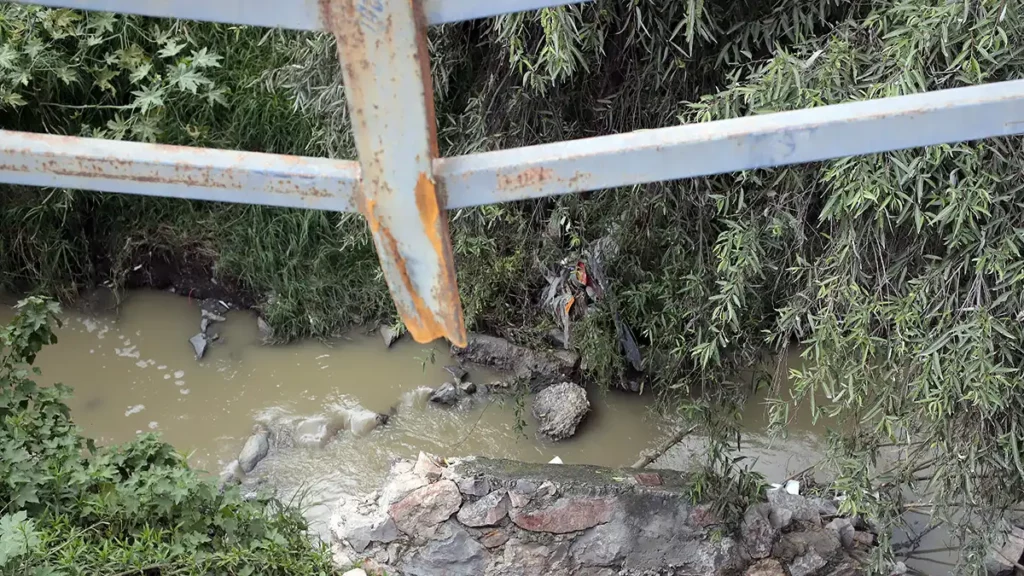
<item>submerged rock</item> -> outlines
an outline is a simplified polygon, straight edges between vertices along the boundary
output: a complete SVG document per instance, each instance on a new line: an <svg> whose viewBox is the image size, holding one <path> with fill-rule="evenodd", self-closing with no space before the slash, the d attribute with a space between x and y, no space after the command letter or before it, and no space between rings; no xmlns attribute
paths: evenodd
<svg viewBox="0 0 1024 576"><path fill-rule="evenodd" d="M238 464L242 471L247 474L251 472L261 460L265 458L269 451L269 431L263 427L257 427L256 431L248 438L238 456Z"/></svg>
<svg viewBox="0 0 1024 576"><path fill-rule="evenodd" d="M274 331L272 326L261 316L257 318L257 325L261 338L264 342L268 342L272 340L274 336Z"/></svg>
<svg viewBox="0 0 1024 576"><path fill-rule="evenodd" d="M401 333L397 330L389 326L381 326L378 331L384 342L386 347L390 348L393 343L400 337Z"/></svg>
<svg viewBox="0 0 1024 576"><path fill-rule="evenodd" d="M459 383L464 381L468 373L462 366L458 365L444 365L444 370L451 374L455 381L455 382Z"/></svg>
<svg viewBox="0 0 1024 576"><path fill-rule="evenodd" d="M429 402L451 406L455 405L459 401L459 390L454 383L445 383L437 389L430 395Z"/></svg>
<svg viewBox="0 0 1024 576"><path fill-rule="evenodd" d="M327 444L330 440L337 432L338 428L337 424L330 419L322 416L318 416L305 419L299 422L295 427L292 435L295 445L299 446L320 448Z"/></svg>
<svg viewBox="0 0 1024 576"><path fill-rule="evenodd" d="M577 427L590 408L585 389L575 383L565 382L545 389L538 393L533 401L533 415L539 422L538 433L553 440L560 440L568 438L574 435Z"/></svg>
<svg viewBox="0 0 1024 576"><path fill-rule="evenodd" d="M196 360L202 359L208 346L209 341L205 333L200 332L189 339L189 342L193 347Z"/></svg>

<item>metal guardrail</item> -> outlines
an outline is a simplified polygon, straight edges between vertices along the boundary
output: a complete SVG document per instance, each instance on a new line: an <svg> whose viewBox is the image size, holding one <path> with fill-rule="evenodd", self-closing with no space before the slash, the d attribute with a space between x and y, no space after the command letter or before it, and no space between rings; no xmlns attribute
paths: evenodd
<svg viewBox="0 0 1024 576"><path fill-rule="evenodd" d="M426 25L569 3L565 0L225 0L35 0L38 4L244 24L330 30L337 39L359 162L0 131L0 182L340 211L359 211L367 218L392 297L413 338L422 343L443 336L460 346L466 338L447 227L447 209L812 161L944 143L1024 133L1024 80L570 141L448 158L438 158L426 41Z"/></svg>

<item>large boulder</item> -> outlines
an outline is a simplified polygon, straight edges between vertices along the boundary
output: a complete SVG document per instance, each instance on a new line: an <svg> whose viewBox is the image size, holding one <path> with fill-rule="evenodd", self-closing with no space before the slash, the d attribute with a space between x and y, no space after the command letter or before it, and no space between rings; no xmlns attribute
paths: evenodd
<svg viewBox="0 0 1024 576"><path fill-rule="evenodd" d="M578 355L567 350L547 351L539 351L520 346L498 337L476 334L469 334L466 348L453 347L452 352L459 360L496 368L529 382L530 389L534 392L563 381L573 373L579 361Z"/></svg>
<svg viewBox="0 0 1024 576"><path fill-rule="evenodd" d="M238 464L242 471L247 474L251 472L261 460L265 458L269 452L270 442L270 433L265 427L257 427L254 432L246 441L238 456Z"/></svg>
<svg viewBox="0 0 1024 576"><path fill-rule="evenodd" d="M584 388L574 383L567 382L562 383L546 388L537 394L533 401L533 415L539 421L538 433L553 440L560 440L568 438L575 434L576 428L590 409L590 405Z"/></svg>

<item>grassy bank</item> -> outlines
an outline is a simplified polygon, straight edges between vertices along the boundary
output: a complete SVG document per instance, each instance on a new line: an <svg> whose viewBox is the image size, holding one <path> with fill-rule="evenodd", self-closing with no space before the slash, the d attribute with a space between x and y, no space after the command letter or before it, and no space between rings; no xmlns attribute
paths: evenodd
<svg viewBox="0 0 1024 576"><path fill-rule="evenodd" d="M736 420L709 407L730 407L741 394L728 377L763 354L802 340L810 363L795 373L794 397L773 400L772 419L782 432L793 404L806 401L836 428L832 462L851 509L898 522L901 487L939 451L930 482L943 511L968 506L994 518L1013 505L1024 484L1019 454L1024 440L1021 251L1024 210L1020 202L1021 140L1012 137L458 211L450 215L462 297L470 326L535 343L560 321L555 307L541 305L546 269L588 260L601 243L616 309L641 346L645 382L700 415L723 438L735 438ZM431 29L431 47L441 153L453 154L1020 78L1024 71L1024 28L1018 3L994 0L950 4L944 0L778 0L628 3L607 1ZM2 6L0 127L218 147L352 158L352 146L332 41L317 35ZM108 278L131 283L133 268L148 257L210 268L221 283L236 284L286 337L330 335L356 323L394 318L364 224L357 218L329 214L5 187L0 215L0 281L6 289L41 289L64 296ZM571 346L582 352L587 378L612 385L634 375L620 348L611 299L591 303L576 289L581 304L570 309ZM883 480L870 465L881 445L915 445L905 465ZM968 532L976 530L955 514L937 514ZM978 561L982 539L975 539L965 558ZM681 401L699 389L703 402Z"/></svg>

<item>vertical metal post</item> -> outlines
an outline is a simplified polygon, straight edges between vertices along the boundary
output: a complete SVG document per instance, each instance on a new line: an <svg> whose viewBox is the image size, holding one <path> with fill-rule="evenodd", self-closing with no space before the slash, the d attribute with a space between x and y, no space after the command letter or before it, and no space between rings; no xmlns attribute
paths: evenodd
<svg viewBox="0 0 1024 576"><path fill-rule="evenodd" d="M444 336L457 345L466 345L466 335L456 281L444 202L440 199L431 166L438 154L425 20L419 0L322 0L323 19L337 39L347 100L362 171L361 190L356 203L368 221L390 292L407 327L416 341L425 342Z"/></svg>

